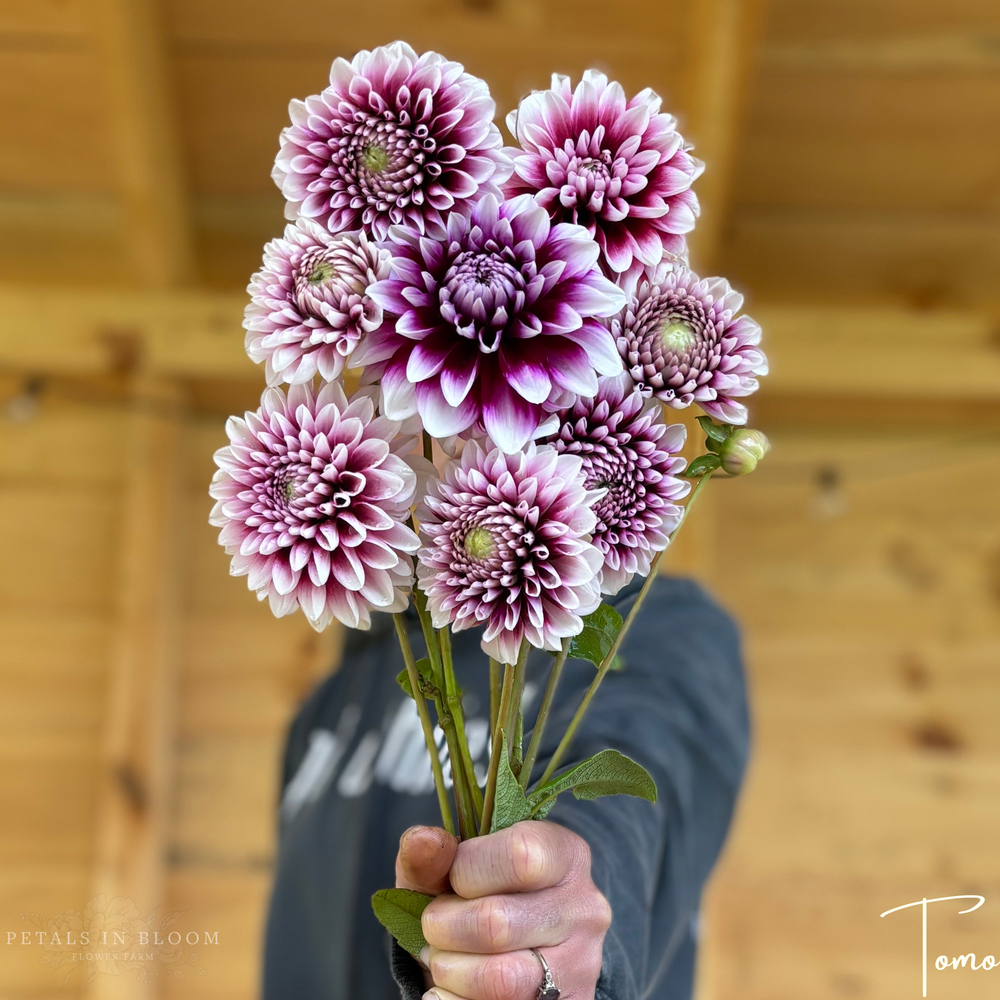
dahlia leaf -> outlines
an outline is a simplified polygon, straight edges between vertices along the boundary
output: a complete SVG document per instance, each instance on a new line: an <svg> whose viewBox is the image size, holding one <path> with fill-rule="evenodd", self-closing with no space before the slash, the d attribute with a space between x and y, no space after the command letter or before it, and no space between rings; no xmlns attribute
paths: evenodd
<svg viewBox="0 0 1000 1000"><path fill-rule="evenodd" d="M619 613L608 604L602 603L594 612L584 618L584 630L572 639L569 652L571 658L587 659L598 667L607 655L622 627L623 621Z"/></svg>
<svg viewBox="0 0 1000 1000"><path fill-rule="evenodd" d="M688 478L700 478L715 471L721 467L721 460L719 456L715 454L706 454L698 457L693 460L685 471L681 474Z"/></svg>
<svg viewBox="0 0 1000 1000"><path fill-rule="evenodd" d="M377 918L404 950L417 958L427 943L422 933L421 922L421 914L433 897L405 889L396 888L377 891L372 897L372 908Z"/></svg>
<svg viewBox="0 0 1000 1000"><path fill-rule="evenodd" d="M418 676L421 682L429 682L432 678L432 670L429 658L424 657L416 661L415 665L417 670ZM409 697L414 698L407 669L405 667L397 676L397 681L400 687Z"/></svg>
<svg viewBox="0 0 1000 1000"><path fill-rule="evenodd" d="M560 793L571 789L578 800L590 800L609 795L627 794L655 803L657 799L657 791L655 783L647 771L634 761L617 751L608 749L595 755L532 791L527 798L533 818L541 819L548 813Z"/></svg>
<svg viewBox="0 0 1000 1000"><path fill-rule="evenodd" d="M494 804L494 810L490 830L490 834L504 829L531 817L531 808L509 763L506 734L501 730L501 754L497 776Z"/></svg>

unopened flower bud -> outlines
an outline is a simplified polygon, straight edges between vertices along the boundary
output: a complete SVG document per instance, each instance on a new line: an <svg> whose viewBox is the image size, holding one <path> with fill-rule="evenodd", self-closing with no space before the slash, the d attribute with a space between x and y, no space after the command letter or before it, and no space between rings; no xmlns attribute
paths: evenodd
<svg viewBox="0 0 1000 1000"><path fill-rule="evenodd" d="M719 451L722 467L731 476L745 475L754 471L758 463L770 449L770 444L766 436L760 431L747 428L738 428L721 445Z"/></svg>

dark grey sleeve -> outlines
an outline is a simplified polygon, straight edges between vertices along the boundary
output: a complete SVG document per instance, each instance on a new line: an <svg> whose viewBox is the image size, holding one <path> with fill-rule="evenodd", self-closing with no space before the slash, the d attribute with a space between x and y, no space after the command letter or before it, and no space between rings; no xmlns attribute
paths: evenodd
<svg viewBox="0 0 1000 1000"><path fill-rule="evenodd" d="M604 963L597 993L598 1000L689 1000L692 987L697 915L703 886L716 860L728 830L748 754L749 728L746 692L737 631L731 619L696 585L683 579L657 579L623 646L624 670L607 676L584 721L566 762L576 762L611 747L640 762L655 778L660 799L655 805L623 795L584 803L564 794L548 818L578 832L591 846L593 880L611 903L614 919L604 947ZM548 759L594 673L591 664L569 663L558 701L561 709L549 720L542 757ZM625 615L637 588L628 588L617 608Z"/></svg>

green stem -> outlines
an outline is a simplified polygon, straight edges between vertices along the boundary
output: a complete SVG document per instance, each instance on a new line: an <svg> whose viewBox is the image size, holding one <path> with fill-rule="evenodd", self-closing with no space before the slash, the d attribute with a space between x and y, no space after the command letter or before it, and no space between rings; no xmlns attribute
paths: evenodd
<svg viewBox="0 0 1000 1000"><path fill-rule="evenodd" d="M420 680L410 642L406 630L405 620L401 614L393 614L394 624L406 667L408 677L422 727L427 748L430 758L432 771L444 828L454 836L455 825L444 781L442 769L426 699L420 687Z"/></svg>
<svg viewBox="0 0 1000 1000"><path fill-rule="evenodd" d="M527 641L523 639L514 668L513 691L505 717L504 730L508 738L508 748L512 771L517 776L520 770L520 747L516 745L520 728L520 720L521 708L526 677L526 663L531 647Z"/></svg>
<svg viewBox="0 0 1000 1000"><path fill-rule="evenodd" d="M451 708L446 701L446 683L437 631L433 626L426 607L426 598L418 588L414 587L413 601L419 617L432 670L436 684L441 694L435 700L435 709L448 746L459 832L462 839L475 836L477 827L473 798L465 778L465 769L454 718Z"/></svg>
<svg viewBox="0 0 1000 1000"><path fill-rule="evenodd" d="M433 464L434 459L433 450L433 439L427 431L422 431L422 437L423 451L425 459Z"/></svg>
<svg viewBox="0 0 1000 1000"><path fill-rule="evenodd" d="M447 627L438 632L444 673L446 702L449 712L455 723L457 741L460 754L459 760L464 772L465 785L468 790L475 814L477 823L481 819L483 804L482 794L475 776L474 764L470 754L465 726L464 710L454 670L450 633Z"/></svg>
<svg viewBox="0 0 1000 1000"><path fill-rule="evenodd" d="M495 724L491 731L491 750L480 832L481 836L489 833L494 811L497 780L503 740L501 728ZM514 667L508 664L504 668L502 687L498 697L496 719L499 720L506 717L514 686Z"/></svg>
<svg viewBox="0 0 1000 1000"><path fill-rule="evenodd" d="M495 733L497 729L498 712L501 690L502 667L499 661L491 657L489 661L490 669L490 734Z"/></svg>
<svg viewBox="0 0 1000 1000"><path fill-rule="evenodd" d="M651 563L650 570L619 632L599 667L597 673L553 755L539 782L539 786L544 785L551 777L560 764L573 739L585 713L596 692L615 659L622 642L639 611L656 577L660 561L666 549L657 553ZM700 478L683 510L680 520L670 536L671 544L681 529L699 494L711 477L710 473Z"/></svg>
<svg viewBox="0 0 1000 1000"><path fill-rule="evenodd" d="M519 777L521 788L526 790L530 780L530 775L534 765L559 680L568 655L572 639L568 637L563 640L562 648L556 656L538 712L532 734Z"/></svg>

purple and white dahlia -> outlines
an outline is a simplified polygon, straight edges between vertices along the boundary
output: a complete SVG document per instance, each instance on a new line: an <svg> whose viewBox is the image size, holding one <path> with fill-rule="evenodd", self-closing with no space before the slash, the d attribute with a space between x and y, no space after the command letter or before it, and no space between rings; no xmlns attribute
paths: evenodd
<svg viewBox="0 0 1000 1000"><path fill-rule="evenodd" d="M264 364L268 384L309 382L318 373L327 382L337 378L362 335L378 328L382 322L382 309L367 294L370 284L389 276L389 253L372 244L364 232L332 235L309 219L301 219L295 224L287 226L283 237L266 244L262 269L252 277L248 290L252 300L245 310L246 350L253 361Z"/></svg>
<svg viewBox="0 0 1000 1000"><path fill-rule="evenodd" d="M762 335L759 325L747 315L737 316L744 299L722 278L701 279L686 268L672 271L662 267L626 277L624 284L629 302L620 315L612 320L611 329L628 372L641 393L654 396L673 408L685 408L695 401L710 416L726 423L745 424L748 409L736 399L750 395L758 388L757 378L768 373L766 357L758 346Z"/></svg>
<svg viewBox="0 0 1000 1000"><path fill-rule="evenodd" d="M574 91L567 76L553 74L551 89L530 94L507 118L508 128L522 147L507 149L514 162L514 173L504 190L509 194L531 193L554 220L583 224L598 241L612 272L626 272L635 261L654 266L665 256L682 257L686 249L683 235L694 228L699 203L690 186L704 169L677 132L675 118L660 111L661 99L648 87L628 101L621 86L596 70L587 70Z"/></svg>
<svg viewBox="0 0 1000 1000"><path fill-rule="evenodd" d="M446 238L433 240L401 227L390 230L393 277L372 285L368 294L397 320L365 337L352 363L369 365L381 379L383 412L397 420L418 412L429 434L442 439L480 425L504 452L517 452L531 439L543 416L543 404L568 394L595 394L598 374L620 373L622 364L606 324L598 319L616 314L625 304L623 291L601 274L597 264L599 249L584 228L567 223L552 225L547 214L528 196L501 203L487 194L467 218L455 212L449 216Z"/></svg>
<svg viewBox="0 0 1000 1000"><path fill-rule="evenodd" d="M677 477L687 464L679 454L686 438L684 425L665 425L661 405L647 402L633 387L628 375L603 379L596 397L579 399L574 406L559 413L560 426L549 442L560 453L580 456L583 462L584 486L601 494L592 506L597 518L592 540L604 558L599 577L600 587L603 594L615 594L637 574L644 577L649 574L652 555L668 547L670 533L677 527L683 510L675 503L690 492L690 483Z"/></svg>
<svg viewBox="0 0 1000 1000"><path fill-rule="evenodd" d="M209 493L217 500L209 521L222 529L218 540L232 556L231 574L248 576L248 585L262 601L266 596L276 617L301 608L313 627L323 629L335 618L350 627L366 629L370 624L370 610L400 611L406 608L413 575L412 553L419 547L419 539L406 524L416 485L416 474L397 452L412 443L397 438L400 423L374 415L374 402L365 394L348 401L338 383L327 383L315 396L310 385L293 385L286 396L279 388L266 389L259 410L227 421L230 445L215 452L217 470Z"/></svg>
<svg viewBox="0 0 1000 1000"><path fill-rule="evenodd" d="M350 63L340 57L331 65L330 84L322 93L290 104L291 125L281 132L280 148L272 175L286 199L286 218L312 217L331 232L367 228L381 241L392 224L405 224L431 236L443 236L446 213L466 206L507 178L511 168L498 128L492 121L496 108L485 82L465 72L461 65L431 51L418 56L408 44L398 41L386 46L359 52Z"/></svg>
<svg viewBox="0 0 1000 1000"><path fill-rule="evenodd" d="M585 488L581 458L529 443L524 452L509 456L496 448L487 454L476 442L469 442L460 458L447 464L443 479L433 483L417 515L425 544L419 551L417 572L435 627L449 626L456 631L484 625L483 650L502 662L513 663L524 638L534 647L557 650L563 638L583 631L583 616L595 610L601 601L597 577L603 560L589 538L597 522L591 504L596 496Z"/></svg>

